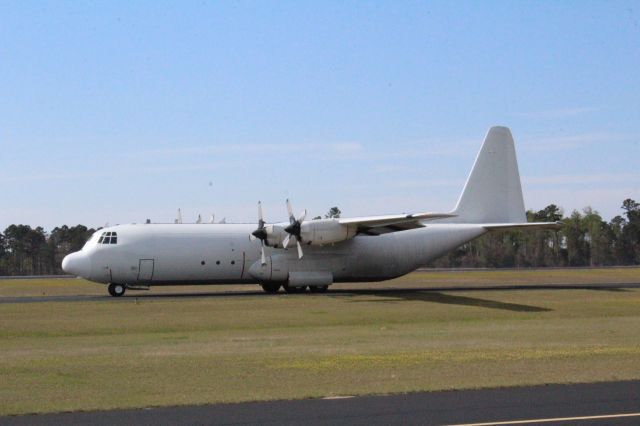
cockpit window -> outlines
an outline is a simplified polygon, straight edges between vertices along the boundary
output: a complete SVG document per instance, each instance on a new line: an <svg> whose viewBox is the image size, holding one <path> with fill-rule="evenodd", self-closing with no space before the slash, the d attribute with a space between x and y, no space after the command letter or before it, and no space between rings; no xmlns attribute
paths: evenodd
<svg viewBox="0 0 640 426"><path fill-rule="evenodd" d="M115 232L103 232L98 240L98 244L117 244L117 233Z"/></svg>

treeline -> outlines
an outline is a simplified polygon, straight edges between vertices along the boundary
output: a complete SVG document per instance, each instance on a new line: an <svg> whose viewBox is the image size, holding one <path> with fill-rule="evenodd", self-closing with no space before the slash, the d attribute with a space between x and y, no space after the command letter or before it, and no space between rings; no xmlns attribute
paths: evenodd
<svg viewBox="0 0 640 426"><path fill-rule="evenodd" d="M84 244L95 231L82 225L70 227L66 226L57 227L49 234L41 227L32 228L27 225L10 225L0 236L0 275L39 275L62 274L61 264L62 260L67 254L81 249Z"/></svg>
<svg viewBox="0 0 640 426"><path fill-rule="evenodd" d="M529 222L548 222L563 221L559 231L521 231L489 233L456 249L427 266L442 267L517 267L640 265L640 204L629 198L622 203L623 215L614 217L610 222L605 222L597 212L588 207L581 212L575 211L565 218L561 211L554 203L537 212L527 211ZM82 225L57 227L48 233L41 227L32 228L27 225L10 225L0 236L0 275L33 275L62 274L61 263L66 254L80 249L95 230ZM339 217L339 209L334 207L333 216Z"/></svg>
<svg viewBox="0 0 640 426"><path fill-rule="evenodd" d="M609 222L604 221L598 213L590 208L585 208L582 212L574 211L567 217L562 217L562 212L556 205L552 204L537 212L527 211L528 222L549 222L562 221L562 227L557 231L517 231L489 233L452 251L447 255L433 262L427 266L442 267L526 267L607 266L640 265L640 204L631 199L626 199L622 204L624 215L615 217Z"/></svg>

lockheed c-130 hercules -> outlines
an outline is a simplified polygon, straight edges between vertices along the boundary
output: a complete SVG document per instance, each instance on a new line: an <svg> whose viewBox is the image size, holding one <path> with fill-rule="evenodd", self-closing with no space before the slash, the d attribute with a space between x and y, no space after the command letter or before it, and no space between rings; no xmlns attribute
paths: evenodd
<svg viewBox="0 0 640 426"><path fill-rule="evenodd" d="M287 199L289 222L268 224L263 219L261 204L258 202L258 226L250 224L137 224L113 226L97 231L80 251L69 254L61 263L66 272L106 285L111 296L122 296L127 289L145 289L157 285L228 284L260 284L266 293L275 293L282 287L290 293L307 291L324 292L335 282L365 282L387 280L404 275L457 247L488 232L517 229L554 229L559 226L556 222L527 223L513 139L509 128L496 126L489 130L455 208L450 212L405 214L365 217L306 220L306 210L296 218Z"/></svg>

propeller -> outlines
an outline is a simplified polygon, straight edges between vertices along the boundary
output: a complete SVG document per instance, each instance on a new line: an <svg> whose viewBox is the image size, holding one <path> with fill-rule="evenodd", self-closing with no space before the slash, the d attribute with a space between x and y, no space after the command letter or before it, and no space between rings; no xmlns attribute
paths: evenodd
<svg viewBox="0 0 640 426"><path fill-rule="evenodd" d="M301 225L304 220L306 216L306 209L299 215L297 219L295 217L289 199L286 200L287 209L289 216L290 225L284 229L287 234L283 242L283 247L286 249L289 243L291 235L296 236L296 240L298 255L299 260L303 257L303 253L302 248L300 243L301 239Z"/></svg>
<svg viewBox="0 0 640 426"><path fill-rule="evenodd" d="M258 205L258 218L259 216L258 224L258 228L251 233L249 237L251 241L255 241L258 238L261 242L261 264L264 265L266 264L265 251L264 252L265 241L268 237L267 232L265 228L265 223L263 219L263 213L261 203L259 200Z"/></svg>

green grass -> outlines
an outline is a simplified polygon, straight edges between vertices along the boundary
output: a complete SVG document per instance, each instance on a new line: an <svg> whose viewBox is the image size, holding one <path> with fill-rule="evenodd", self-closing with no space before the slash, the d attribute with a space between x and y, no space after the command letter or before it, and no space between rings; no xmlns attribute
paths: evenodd
<svg viewBox="0 0 640 426"><path fill-rule="evenodd" d="M640 379L640 289L578 290L413 291L371 294L345 293L320 295L234 296L216 297L215 292L244 289L239 286L223 288L202 287L154 289L150 292L212 291L213 296L196 298L107 298L103 301L0 304L0 414L6 414L311 397L609 380ZM551 283L640 282L640 269L591 270L444 272L419 272L389 283L357 285L369 288L396 287L432 287ZM0 296L83 294L104 294L104 287L79 280L35 280L31 282L0 281Z"/></svg>

